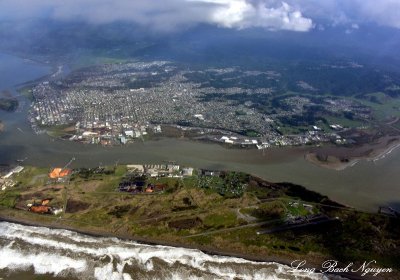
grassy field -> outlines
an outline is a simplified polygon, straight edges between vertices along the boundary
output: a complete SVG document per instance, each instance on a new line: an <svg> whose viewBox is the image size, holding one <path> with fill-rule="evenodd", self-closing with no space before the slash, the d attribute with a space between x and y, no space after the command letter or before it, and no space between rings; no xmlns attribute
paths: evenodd
<svg viewBox="0 0 400 280"><path fill-rule="evenodd" d="M399 251L393 248L400 248L400 221L394 218L373 214L363 213L342 207L322 196L295 185L269 183L242 173L224 172L218 177L202 178L197 171L193 177L179 178L148 178L146 184L164 184L167 188L162 192L149 194L141 193L135 195L118 191L118 184L126 176L127 170L125 166L118 166L101 169L82 169L74 173L69 180L62 182L50 181L47 176L48 170L44 168L28 167L15 178L19 183L17 187L1 192L0 197L1 214L40 223L44 222L86 230L181 244L187 246L205 246L210 248L265 258L272 256L287 258L301 258L313 262L332 257L345 261L375 258L380 265L390 265L400 269ZM318 226L270 234L256 234L261 230L280 226L288 216L305 216L316 213L322 213L330 217L340 217L339 221ZM51 197L51 205L56 208L63 208L67 210L57 216L34 214L27 211L27 204ZM246 184L245 192L238 196L223 195L214 185L225 185L229 189L233 184ZM207 183L211 183L209 189L202 186ZM312 205L312 210L307 210L305 205ZM341 252L338 248L348 248Z"/></svg>
<svg viewBox="0 0 400 280"><path fill-rule="evenodd" d="M394 98L380 92L372 93L365 96L365 99L354 99L362 104L371 108L373 113L374 118L380 121L384 121L389 118L400 117L400 98ZM374 100L375 102L371 101Z"/></svg>

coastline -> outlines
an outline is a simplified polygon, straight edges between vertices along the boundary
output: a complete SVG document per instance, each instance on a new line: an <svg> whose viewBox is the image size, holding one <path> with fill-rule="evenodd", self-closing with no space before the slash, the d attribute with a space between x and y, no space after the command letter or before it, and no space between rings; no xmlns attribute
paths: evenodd
<svg viewBox="0 0 400 280"><path fill-rule="evenodd" d="M199 245L191 245L183 243L155 239L136 236L132 236L105 231L97 230L82 229L72 226L50 223L34 221L27 219L17 218L5 216L0 212L0 222L5 222L23 225L25 226L44 227L51 229L56 229L72 231L81 234L97 238L117 238L124 241L136 242L136 243L153 246L162 246L178 248L182 248L190 250L198 250L208 255L222 257L230 257L239 258L258 263L267 263L283 265L290 267L293 260L276 256L271 256L267 258L244 253L240 253L226 250L222 250ZM362 276L351 273L340 272L340 273L331 274L323 273L322 274L329 277L328 275L344 277L345 279L356 280L363 280L382 279L384 278L369 276ZM322 263L316 262L311 262L307 261L307 264L302 267L310 269L320 267Z"/></svg>
<svg viewBox="0 0 400 280"><path fill-rule="evenodd" d="M316 150L312 150L305 154L304 157L307 161L319 167L330 169L338 171L341 171L354 166L358 163L362 161L371 161L375 162L385 158L386 156L390 154L395 150L400 147L400 140L397 136L396 138L387 139L385 144L382 147L382 143L370 144L364 145L360 147L353 148L354 153L359 153L359 155L351 155L343 160L340 155L335 154L334 148L329 149L327 154L324 154L325 151L322 148L320 151ZM319 158L322 153L325 158L322 160ZM352 149L350 148L341 148L343 149ZM339 150L340 148L335 148Z"/></svg>
<svg viewBox="0 0 400 280"><path fill-rule="evenodd" d="M258 262L272 262L290 266L291 260L278 257L273 257L267 258L259 257L249 254L226 251L213 249L206 246L197 245L197 246L176 242L162 240L137 236L133 236L117 233L112 233L107 231L103 231L99 229L93 230L85 229L81 229L77 227L60 224L56 224L53 222L44 222L34 221L27 219L11 217L6 216L0 213L0 222L6 222L19 224L27 226L44 227L52 229L59 229L72 231L93 237L102 238L100 237L109 238L117 238L123 240L135 242L142 244L157 246L157 245L173 247L179 247L187 249L199 250L209 255L222 256L227 256L241 258L251 261Z"/></svg>

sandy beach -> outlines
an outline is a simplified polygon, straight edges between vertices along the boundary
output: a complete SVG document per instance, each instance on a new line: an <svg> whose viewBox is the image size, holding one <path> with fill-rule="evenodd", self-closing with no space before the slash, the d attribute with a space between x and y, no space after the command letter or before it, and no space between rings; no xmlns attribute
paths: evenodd
<svg viewBox="0 0 400 280"><path fill-rule="evenodd" d="M400 139L397 137L384 137L375 143L363 145L359 147L350 148L348 147L324 147L312 149L304 155L306 160L320 167L331 169L339 171L353 166L362 161L377 161L384 158L396 149L400 147Z"/></svg>

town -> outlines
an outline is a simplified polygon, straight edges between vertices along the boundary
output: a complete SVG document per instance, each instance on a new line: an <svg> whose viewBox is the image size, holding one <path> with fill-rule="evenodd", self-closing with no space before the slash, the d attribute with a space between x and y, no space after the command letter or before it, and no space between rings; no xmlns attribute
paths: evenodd
<svg viewBox="0 0 400 280"><path fill-rule="evenodd" d="M346 144L349 139L342 137L339 133L352 128L362 128L357 120L371 119L371 109L350 98L301 94L300 95L282 94L275 86L250 88L249 86L239 87L238 82L232 83L231 79L245 79L242 77L255 77L276 83L280 81L280 74L274 71L244 71L235 68L196 70L183 69L176 64L165 61L137 62L121 64L111 64L87 68L73 72L63 79L41 82L31 89L33 100L29 116L33 129L38 133L48 132L67 140L104 145L121 145L171 134L176 137L185 136L191 138L217 142L229 145L262 149L272 146L286 146L327 143ZM225 84L221 86L209 84L207 78L213 79L220 77ZM305 82L301 81L298 85L304 88ZM234 78L223 78L227 75Z"/></svg>

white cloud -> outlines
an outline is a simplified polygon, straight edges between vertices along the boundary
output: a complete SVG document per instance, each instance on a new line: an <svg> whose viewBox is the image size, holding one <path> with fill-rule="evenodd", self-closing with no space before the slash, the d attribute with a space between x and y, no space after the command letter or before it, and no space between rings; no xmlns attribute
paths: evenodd
<svg viewBox="0 0 400 280"><path fill-rule="evenodd" d="M251 3L245 0L197 0L197 1L217 3L221 5L219 8L215 9L212 15L212 20L217 24L226 27L233 27L241 29L252 27L260 27L272 30L308 31L312 28L313 24L311 19L303 17L299 10L295 10L287 3L283 2L278 6L269 6L264 3Z"/></svg>
<svg viewBox="0 0 400 280"><path fill-rule="evenodd" d="M400 0L375 0L377 1L369 0L355 0L359 8L360 18L362 20L375 22L379 24L393 27L400 28Z"/></svg>
<svg viewBox="0 0 400 280"><path fill-rule="evenodd" d="M270 30L282 30L307 31L312 28L312 19L303 17L301 12L292 8L289 4L272 0L149 0L69 0L65 1L45 0L2 0L0 4L0 14L1 18L21 19L40 17L47 17L60 20L83 20L93 23L108 23L120 20L129 21L152 28L160 30L167 30L185 27L201 23L212 24L227 28L234 28L241 29L253 27L260 27Z"/></svg>
<svg viewBox="0 0 400 280"><path fill-rule="evenodd" d="M314 23L335 25L342 24L351 28L352 24L374 23L381 25L400 28L400 0L63 0L0 0L0 20L22 20L46 17L61 20L82 20L92 23L108 23L120 20L133 22L151 29L164 30L172 30L184 28L203 23L216 25L221 27L241 29L255 27L260 27L270 30L308 31L312 28Z"/></svg>
<svg viewBox="0 0 400 280"><path fill-rule="evenodd" d="M350 26L354 23L360 24L365 23L375 23L383 26L387 26L396 28L400 28L400 0L285 0L296 9L302 11L305 16L310 17L315 21L321 20L328 21L333 25L337 25L341 24Z"/></svg>

